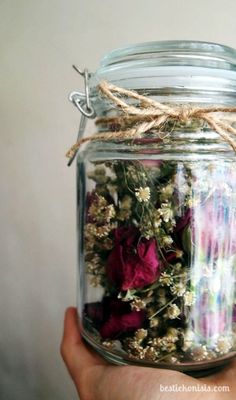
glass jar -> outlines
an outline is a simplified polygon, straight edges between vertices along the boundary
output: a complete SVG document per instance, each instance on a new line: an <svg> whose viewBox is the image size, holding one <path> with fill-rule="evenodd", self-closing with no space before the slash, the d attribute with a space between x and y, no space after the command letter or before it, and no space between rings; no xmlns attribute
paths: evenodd
<svg viewBox="0 0 236 400"><path fill-rule="evenodd" d="M187 121L169 121L162 128L163 135L152 135L147 132L140 138L104 141L91 141L79 151L77 159L78 208L79 285L78 308L83 326L83 336L90 345L106 359L117 364L131 364L172 369L202 374L223 365L235 355L235 325L236 317L235 294L236 244L236 155L230 145L204 121L194 118ZM89 79L90 99L98 117L116 116L120 111L109 101L105 100L97 89L98 82L105 80L117 86L135 91L159 102L173 106L183 104L204 107L215 105L234 106L236 101L236 51L228 47L211 43L187 41L165 41L141 44L113 51L102 59L101 66ZM112 124L109 129L117 130Z"/></svg>

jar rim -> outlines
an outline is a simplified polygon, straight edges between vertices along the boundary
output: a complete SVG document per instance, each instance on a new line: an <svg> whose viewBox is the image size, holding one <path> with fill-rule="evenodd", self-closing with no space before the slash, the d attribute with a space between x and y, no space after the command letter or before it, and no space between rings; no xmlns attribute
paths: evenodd
<svg viewBox="0 0 236 400"><path fill-rule="evenodd" d="M175 65L196 66L207 67L232 70L236 71L236 49L219 43L190 40L167 40L163 41L157 41L138 43L115 49L105 55L101 60L99 70L112 68L120 64L124 64L132 62L136 63L140 61L155 59L160 66L170 66Z"/></svg>

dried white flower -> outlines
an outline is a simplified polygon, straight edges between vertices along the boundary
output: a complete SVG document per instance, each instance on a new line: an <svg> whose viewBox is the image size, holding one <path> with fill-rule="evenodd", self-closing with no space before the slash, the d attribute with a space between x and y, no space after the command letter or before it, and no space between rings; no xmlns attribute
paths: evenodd
<svg viewBox="0 0 236 400"><path fill-rule="evenodd" d="M99 238L103 238L107 236L109 236L108 235L112 229L116 228L116 223L103 225L101 226L96 226L95 224L89 223L86 227L86 235L91 235L95 236Z"/></svg>
<svg viewBox="0 0 236 400"><path fill-rule="evenodd" d="M136 297L131 303L131 309L137 311L141 311L139 310L145 309L146 305L146 302L144 301L140 298Z"/></svg>
<svg viewBox="0 0 236 400"><path fill-rule="evenodd" d="M141 202L148 202L150 198L150 188L148 187L141 187L136 189L135 190L135 195L138 201Z"/></svg>
<svg viewBox="0 0 236 400"><path fill-rule="evenodd" d="M132 203L132 199L130 196L126 195L125 195L121 201L119 205L119 209L118 213L117 218L123 221L129 218L131 214L132 210L131 209Z"/></svg>
<svg viewBox="0 0 236 400"><path fill-rule="evenodd" d="M103 340L102 345L111 350L114 350L115 348L115 341L111 340L108 340L108 339L104 341Z"/></svg>
<svg viewBox="0 0 236 400"><path fill-rule="evenodd" d="M164 196L168 197L172 196L173 192L174 192L174 188L173 184L169 183L169 184L163 187L162 187L161 191Z"/></svg>
<svg viewBox="0 0 236 400"><path fill-rule="evenodd" d="M170 304L172 305L168 306L166 315L167 317L167 318L171 319L175 319L179 316L181 311L180 311L179 307L175 304Z"/></svg>
<svg viewBox="0 0 236 400"><path fill-rule="evenodd" d="M194 303L196 299L195 296L194 292L188 291L186 291L184 295L184 304L187 306L192 306Z"/></svg>
<svg viewBox="0 0 236 400"><path fill-rule="evenodd" d="M176 350L176 346L175 343L169 340L168 339L167 337L163 337L161 340L161 350L163 351L167 351L165 352L171 353Z"/></svg>
<svg viewBox="0 0 236 400"><path fill-rule="evenodd" d="M153 328L158 327L159 323L159 319L157 318L152 318L150 321L150 327Z"/></svg>
<svg viewBox="0 0 236 400"><path fill-rule="evenodd" d="M146 346L148 347L144 348L144 355L145 359L152 360L150 361L155 361L157 358L159 354L159 353L155 348L151 346Z"/></svg>
<svg viewBox="0 0 236 400"><path fill-rule="evenodd" d="M230 338L226 337L219 337L217 340L216 346L215 349L218 353L223 354L221 355L228 353L232 346L232 342Z"/></svg>
<svg viewBox="0 0 236 400"><path fill-rule="evenodd" d="M161 274L159 280L159 282L163 285L170 286L173 280L171 275L165 272L164 272L162 273Z"/></svg>
<svg viewBox="0 0 236 400"><path fill-rule="evenodd" d="M90 280L90 284L92 287L96 287L100 285L101 283L101 276L99 275L95 275L91 277Z"/></svg>
<svg viewBox="0 0 236 400"><path fill-rule="evenodd" d="M172 220L173 218L173 211L169 203L165 202L161 204L161 208L158 209L158 211L164 222L166 222L166 223Z"/></svg>
<svg viewBox="0 0 236 400"><path fill-rule="evenodd" d="M202 361L206 359L208 359L208 351L205 345L199 345L192 350L190 354L193 359L193 360L198 361Z"/></svg>
<svg viewBox="0 0 236 400"><path fill-rule="evenodd" d="M124 209L128 210L126 209L130 210L131 208L132 202L132 198L130 196L126 195L125 195L120 203L120 208Z"/></svg>
<svg viewBox="0 0 236 400"><path fill-rule="evenodd" d="M145 338L147 337L148 331L144 329L138 329L135 333L135 338L136 340L141 341Z"/></svg>
<svg viewBox="0 0 236 400"><path fill-rule="evenodd" d="M172 240L171 236L166 235L164 236L163 236L159 239L161 239L160 241L162 246L165 247L169 247L173 242L173 238Z"/></svg>
<svg viewBox="0 0 236 400"><path fill-rule="evenodd" d="M186 290L186 289L185 285L181 282L179 282L175 284L171 287L171 292L176 295L180 297L183 296Z"/></svg>
<svg viewBox="0 0 236 400"><path fill-rule="evenodd" d="M176 274L182 272L183 271L183 267L181 263L179 262L175 264L174 271Z"/></svg>
<svg viewBox="0 0 236 400"><path fill-rule="evenodd" d="M113 205L111 204L109 205L105 208L105 220L108 222L110 222L111 219L115 217L115 209Z"/></svg>
<svg viewBox="0 0 236 400"><path fill-rule="evenodd" d="M183 252L182 250L178 249L176 251L176 258L182 258L184 253Z"/></svg>
<svg viewBox="0 0 236 400"><path fill-rule="evenodd" d="M175 343L177 340L178 342L179 337L179 333L178 329L171 327L170 326L167 330L167 332L166 337L168 341Z"/></svg>

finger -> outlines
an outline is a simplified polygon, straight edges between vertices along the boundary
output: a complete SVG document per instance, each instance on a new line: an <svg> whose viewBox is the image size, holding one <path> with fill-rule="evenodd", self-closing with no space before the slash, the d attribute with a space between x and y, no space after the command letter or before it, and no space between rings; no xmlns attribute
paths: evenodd
<svg viewBox="0 0 236 400"><path fill-rule="evenodd" d="M102 359L85 345L82 339L80 331L79 322L77 311L75 307L71 307L66 310L64 322L64 330L62 342L61 347L61 353L64 360L72 377L77 376L79 371L82 369L85 369L96 364L104 365L105 363Z"/></svg>
<svg viewBox="0 0 236 400"><path fill-rule="evenodd" d="M75 307L70 307L66 310L64 318L64 329L62 342L67 345L71 346L75 346L80 344L82 340L81 337L79 324L77 311Z"/></svg>

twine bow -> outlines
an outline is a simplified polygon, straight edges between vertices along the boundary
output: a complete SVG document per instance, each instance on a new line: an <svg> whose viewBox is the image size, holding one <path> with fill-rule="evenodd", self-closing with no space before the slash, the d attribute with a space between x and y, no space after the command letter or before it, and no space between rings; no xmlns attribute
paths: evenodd
<svg viewBox="0 0 236 400"><path fill-rule="evenodd" d="M80 146L84 143L91 141L110 141L116 139L138 138L146 133L151 134L158 134L158 130L168 121L189 122L192 118L204 121L215 131L236 151L236 129L227 122L225 122L225 118L220 117L215 114L219 112L224 113L236 113L236 107L215 106L209 107L197 107L189 105L167 105L156 101L145 96L139 94L135 91L128 90L114 85L106 81L102 81L98 86L98 89L104 97L112 102L121 113L120 116L99 118L95 121L97 125L109 126L112 124L120 128L114 131L103 131L83 138L72 146L66 155L70 159L74 157ZM124 100L125 98L137 100L136 105L130 104Z"/></svg>

